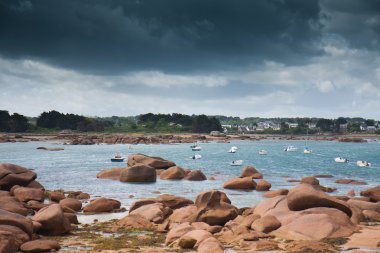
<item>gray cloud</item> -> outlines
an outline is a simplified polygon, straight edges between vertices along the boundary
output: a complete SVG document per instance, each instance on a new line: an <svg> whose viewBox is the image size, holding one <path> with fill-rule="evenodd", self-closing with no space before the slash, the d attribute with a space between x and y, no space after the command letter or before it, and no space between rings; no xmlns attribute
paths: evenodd
<svg viewBox="0 0 380 253"><path fill-rule="evenodd" d="M153 0L127 1L116 0L106 1L75 1L41 0L27 1L23 0L11 1L7 0L0 5L0 53L7 57L17 58L30 57L66 67L96 72L109 72L142 69L150 70L179 71L202 71L212 69L226 69L240 67L264 60L271 60L295 64L303 62L311 56L320 53L316 45L320 37L320 28L319 19L320 8L317 0L306 1L298 0L241 1L213 0L180 1L172 0L157 1Z"/></svg>

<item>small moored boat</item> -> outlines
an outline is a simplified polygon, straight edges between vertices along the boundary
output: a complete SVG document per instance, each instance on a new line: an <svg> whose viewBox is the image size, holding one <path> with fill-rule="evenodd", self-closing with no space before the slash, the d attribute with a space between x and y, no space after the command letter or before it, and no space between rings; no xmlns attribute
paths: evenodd
<svg viewBox="0 0 380 253"><path fill-rule="evenodd" d="M294 152L298 150L299 149L293 146L289 146L285 148L284 151L287 152Z"/></svg>
<svg viewBox="0 0 380 253"><path fill-rule="evenodd" d="M190 158L195 159L200 159L203 157L199 154L195 154Z"/></svg>
<svg viewBox="0 0 380 253"><path fill-rule="evenodd" d="M263 149L264 150L261 150L259 151L259 155L267 155L268 153L268 151Z"/></svg>
<svg viewBox="0 0 380 253"><path fill-rule="evenodd" d="M347 163L350 161L348 159L340 157L337 157L333 160L337 163Z"/></svg>
<svg viewBox="0 0 380 253"><path fill-rule="evenodd" d="M230 148L228 152L229 153L237 153L235 152L239 149L235 146L234 146Z"/></svg>
<svg viewBox="0 0 380 253"><path fill-rule="evenodd" d="M195 146L192 146L192 151L200 151L201 149L201 147L197 145L193 145Z"/></svg>
<svg viewBox="0 0 380 253"><path fill-rule="evenodd" d="M231 162L230 165L233 166L241 166L243 162L243 160L235 160Z"/></svg>
<svg viewBox="0 0 380 253"><path fill-rule="evenodd" d="M366 161L362 161L360 160L356 162L357 166L362 167L371 167L371 163L370 163Z"/></svg>
<svg viewBox="0 0 380 253"><path fill-rule="evenodd" d="M313 151L307 147L305 147L304 152L303 150L304 154L312 154Z"/></svg>
<svg viewBox="0 0 380 253"><path fill-rule="evenodd" d="M111 162L123 162L125 158L123 157L122 156L120 153L116 153L112 159L111 157Z"/></svg>

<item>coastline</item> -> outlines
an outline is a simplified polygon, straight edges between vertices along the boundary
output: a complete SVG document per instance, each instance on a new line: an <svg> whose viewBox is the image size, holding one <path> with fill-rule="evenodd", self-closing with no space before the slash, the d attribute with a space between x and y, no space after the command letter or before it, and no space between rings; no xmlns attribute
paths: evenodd
<svg viewBox="0 0 380 253"><path fill-rule="evenodd" d="M53 133L51 134L29 133L0 133L0 143L4 143L38 141L53 141L62 142L63 144L76 145L112 144L174 144L183 143L206 142L215 142L228 143L229 141L240 140L260 141L263 140L275 140L279 141L300 140L329 141L356 142L380 141L380 135L374 134L327 134L303 135L291 135L269 134L237 134L213 136L209 134L175 133L86 133L64 134Z"/></svg>

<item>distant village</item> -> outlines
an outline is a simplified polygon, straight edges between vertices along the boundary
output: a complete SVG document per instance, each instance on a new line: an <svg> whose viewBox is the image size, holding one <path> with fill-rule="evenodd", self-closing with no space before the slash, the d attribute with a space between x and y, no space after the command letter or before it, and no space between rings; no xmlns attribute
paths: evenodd
<svg viewBox="0 0 380 253"><path fill-rule="evenodd" d="M303 119L299 120L300 122L281 121L281 119L271 120L258 120L257 123L238 123L230 124L221 121L221 125L224 133L287 133L291 132L300 133L318 133L325 132L356 133L380 133L380 121L360 119L348 119L340 118L335 120L320 119L313 122L308 122ZM297 121L296 119L291 121Z"/></svg>

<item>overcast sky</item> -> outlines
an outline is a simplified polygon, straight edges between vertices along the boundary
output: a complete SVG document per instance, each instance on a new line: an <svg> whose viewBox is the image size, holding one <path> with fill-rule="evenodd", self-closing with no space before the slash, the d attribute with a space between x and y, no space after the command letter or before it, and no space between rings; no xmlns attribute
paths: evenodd
<svg viewBox="0 0 380 253"><path fill-rule="evenodd" d="M380 119L380 1L372 0L148 0L0 0L0 108L30 116L37 116L43 111L53 110L90 116L133 115L150 112L220 115L274 117L302 116L335 118L339 116L358 116Z"/></svg>

